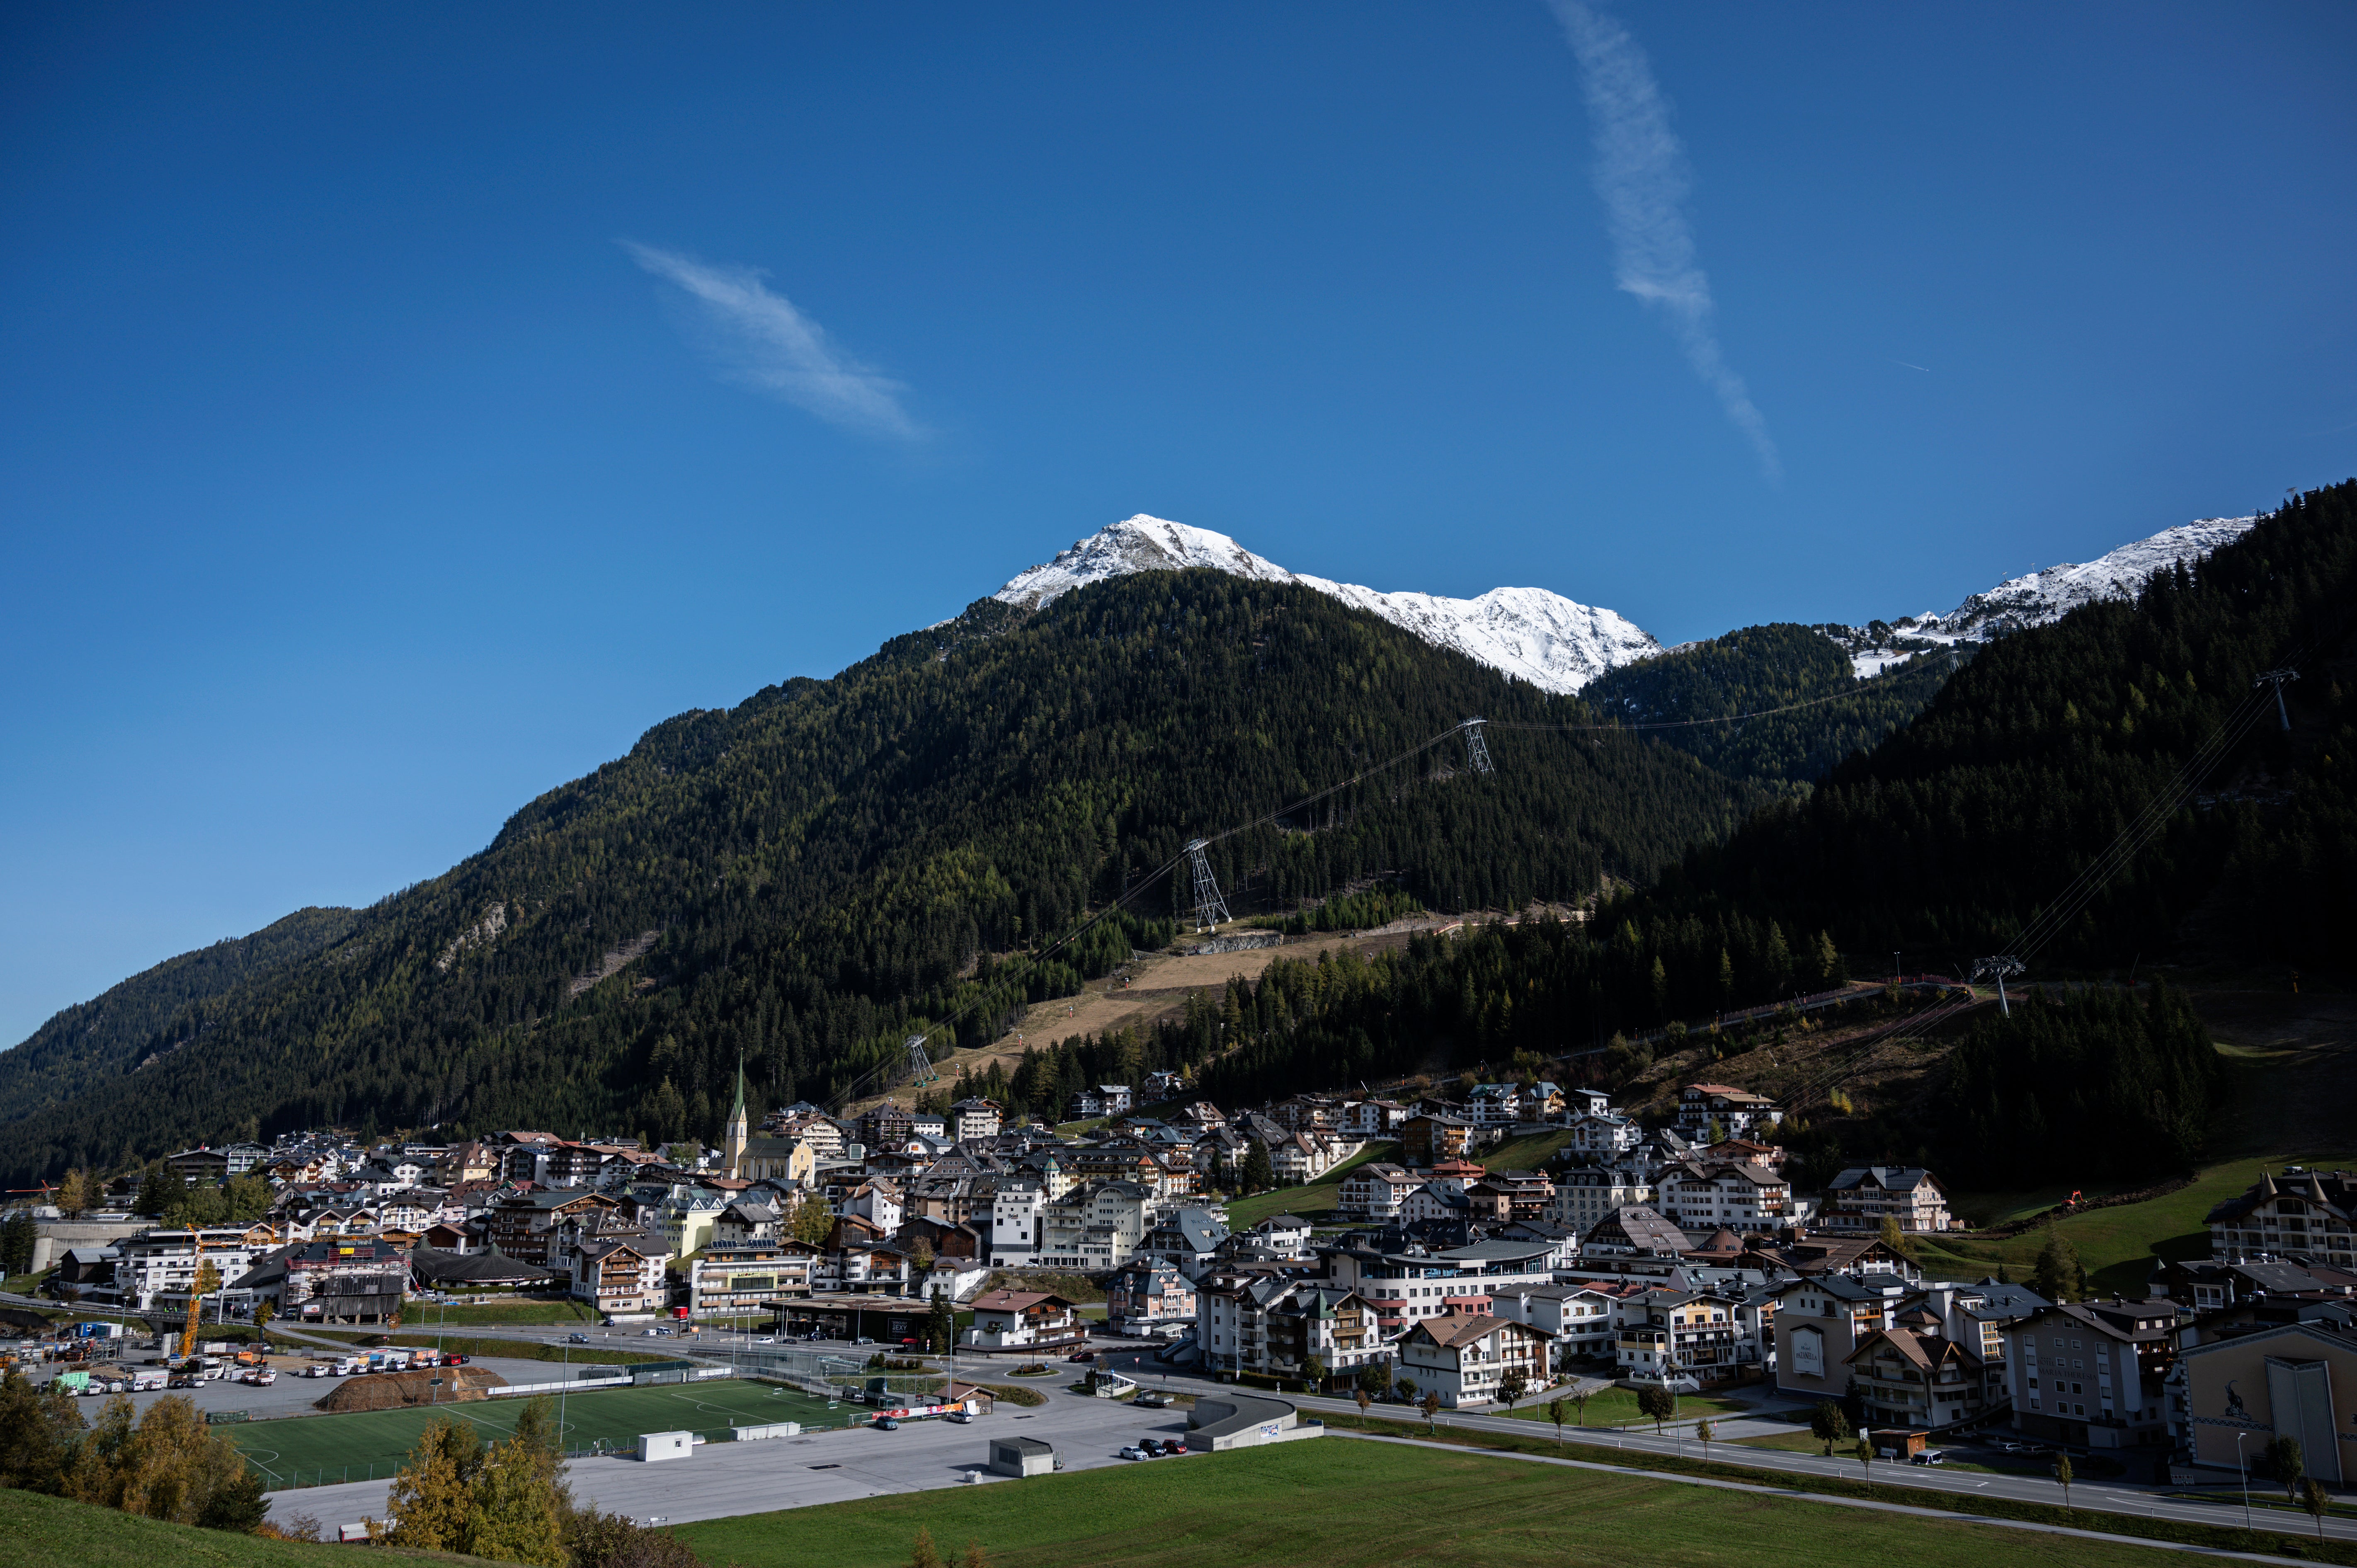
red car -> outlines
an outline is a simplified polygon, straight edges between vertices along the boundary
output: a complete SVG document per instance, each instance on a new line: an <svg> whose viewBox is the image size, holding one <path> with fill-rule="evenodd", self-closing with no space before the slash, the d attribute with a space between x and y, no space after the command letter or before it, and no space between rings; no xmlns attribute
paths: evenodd
<svg viewBox="0 0 2357 1568"><path fill-rule="evenodd" d="M1092 1362L1097 1357L1097 1352L1092 1349L1083 1349L1068 1357L1068 1362L1083 1363Z"/></svg>

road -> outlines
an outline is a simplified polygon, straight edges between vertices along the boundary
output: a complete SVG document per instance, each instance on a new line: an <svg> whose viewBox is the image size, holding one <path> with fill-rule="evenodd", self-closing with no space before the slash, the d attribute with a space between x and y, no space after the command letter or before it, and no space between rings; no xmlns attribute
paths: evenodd
<svg viewBox="0 0 2357 1568"><path fill-rule="evenodd" d="M2244 1522L2240 1491L2200 1502L2171 1494L2180 1489L2122 1481L2083 1481L2071 1487L2070 1505L2078 1510L2123 1514L2225 1528L2240 1528ZM1998 1498L2051 1506L2063 1504L2062 1489L2051 1479L1876 1462L1870 1468L1874 1490L1902 1489L1940 1492L1964 1498ZM1831 1477L1855 1488L1861 1483L1857 1459L1713 1442L1708 1459L1785 1476ZM1656 1437L1651 1432L1565 1428L1566 1444L1615 1452L1701 1458L1703 1446L1691 1436L1692 1422L1682 1431ZM1123 1352L1105 1362L1149 1387L1197 1392L1219 1386L1206 1380L1168 1373L1145 1352ZM1445 1429L1495 1432L1526 1438L1554 1434L1551 1423L1501 1415L1443 1411L1438 1423ZM2255 1526L2313 1540L2314 1525L2305 1514L2269 1513L2262 1508L2252 1512ZM1287 1395L1306 1411L1356 1414L1355 1401ZM1369 1415L1399 1421L1405 1429L1422 1426L1422 1416L1405 1406L1371 1405ZM2328 1539L2357 1542L2357 1520L2331 1519L2323 1527ZM1731 1426L1730 1436L1766 1430L1746 1423Z"/></svg>

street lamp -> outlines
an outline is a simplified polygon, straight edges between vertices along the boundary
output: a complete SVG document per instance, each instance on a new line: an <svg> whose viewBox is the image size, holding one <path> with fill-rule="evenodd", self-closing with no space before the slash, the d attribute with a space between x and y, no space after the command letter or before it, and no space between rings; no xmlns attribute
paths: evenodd
<svg viewBox="0 0 2357 1568"><path fill-rule="evenodd" d="M2237 1432L2237 1451L2238 1469L2241 1473L2242 1488L2245 1512L2245 1527L2247 1531L2253 1528L2248 1487L2247 1467L2244 1461L2242 1444L2248 1435L2248 1432Z"/></svg>

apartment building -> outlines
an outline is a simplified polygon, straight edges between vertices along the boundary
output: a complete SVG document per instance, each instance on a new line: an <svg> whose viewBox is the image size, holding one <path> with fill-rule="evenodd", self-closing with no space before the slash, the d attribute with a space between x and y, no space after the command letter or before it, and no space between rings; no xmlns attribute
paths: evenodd
<svg viewBox="0 0 2357 1568"><path fill-rule="evenodd" d="M1437 1394L1445 1408L1460 1408L1500 1399L1511 1372L1519 1374L1523 1388L1534 1388L1544 1381L1548 1357L1545 1335L1526 1324L1484 1315L1455 1314L1417 1323L1397 1344L1398 1376L1414 1380L1418 1389Z"/></svg>
<svg viewBox="0 0 2357 1568"><path fill-rule="evenodd" d="M2095 1449L2154 1446L2169 1442L2169 1414L2164 1384L2176 1358L2177 1306L2172 1301L2155 1299L2143 1301L2114 1300L2048 1306L2019 1320L2007 1331L2014 1428L2035 1439Z"/></svg>
<svg viewBox="0 0 2357 1568"><path fill-rule="evenodd" d="M1783 1114L1771 1100L1730 1086L1707 1083L1690 1084L1682 1089L1676 1118L1677 1132L1691 1142L1710 1143L1725 1138L1744 1138L1779 1123Z"/></svg>
<svg viewBox="0 0 2357 1568"><path fill-rule="evenodd" d="M1739 1324L1740 1299L1713 1291L1694 1292L1657 1288L1624 1305L1615 1342L1617 1361L1624 1378L1673 1382L1691 1379L1697 1386L1729 1380L1756 1369L1758 1347L1746 1346Z"/></svg>
<svg viewBox="0 0 2357 1568"><path fill-rule="evenodd" d="M1608 1216L1626 1207L1653 1205L1655 1195L1652 1180L1641 1172L1620 1166L1594 1165L1561 1171L1554 1178L1555 1194L1548 1219L1554 1223L1585 1233Z"/></svg>
<svg viewBox="0 0 2357 1568"><path fill-rule="evenodd" d="M2319 1172L2287 1166L2280 1177L2266 1174L2244 1194L2214 1207L2207 1217L2214 1262L2239 1262L2289 1258L2344 1270L2357 1270L2357 1173L2346 1171Z"/></svg>
<svg viewBox="0 0 2357 1568"><path fill-rule="evenodd" d="M1869 1165L1845 1169L1826 1183L1816 1227L1830 1233L1878 1234L1886 1219L1895 1221L1900 1230L1910 1233L1944 1231L1952 1226L1945 1192L1932 1173L1921 1167Z"/></svg>

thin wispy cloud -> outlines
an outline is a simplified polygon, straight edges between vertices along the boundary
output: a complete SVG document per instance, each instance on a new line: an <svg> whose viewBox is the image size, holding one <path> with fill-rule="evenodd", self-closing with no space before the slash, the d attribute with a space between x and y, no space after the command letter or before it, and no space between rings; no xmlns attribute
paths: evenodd
<svg viewBox="0 0 2357 1568"><path fill-rule="evenodd" d="M1594 176L1615 252L1617 285L1663 311L1694 370L1717 397L1730 420L1751 441L1769 477L1781 473L1777 448L1740 376L1727 363L1714 328L1714 305L1707 277L1696 262L1694 236L1684 209L1689 184L1683 147L1669 123L1669 113L1641 49L1621 24L1579 0L1549 0L1578 61L1597 151Z"/></svg>
<svg viewBox="0 0 2357 1568"><path fill-rule="evenodd" d="M900 404L901 385L840 350L820 326L765 284L763 272L747 267L711 265L673 252L624 241L621 246L646 271L675 285L694 303L716 356L724 362L731 378L844 427L908 440L921 439L926 433Z"/></svg>

